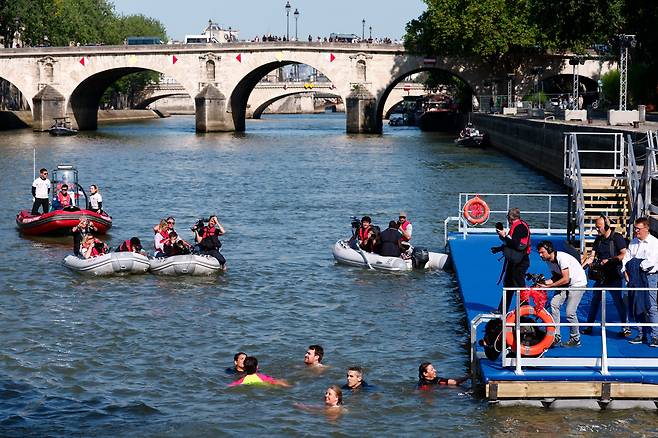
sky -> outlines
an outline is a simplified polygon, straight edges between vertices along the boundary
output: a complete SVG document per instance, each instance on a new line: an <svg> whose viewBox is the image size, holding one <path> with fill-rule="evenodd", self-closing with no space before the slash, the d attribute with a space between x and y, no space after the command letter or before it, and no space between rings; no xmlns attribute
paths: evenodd
<svg viewBox="0 0 658 438"><path fill-rule="evenodd" d="M183 40L186 34L201 34L210 18L224 28L239 29L239 39L251 39L257 35L271 34L284 36L286 32L285 0L111 0L117 12L123 14L141 14L160 20L165 26L169 37L178 40ZM290 0L290 35L294 37L295 28L294 11L299 10L298 28L299 39L306 39L310 33L314 36L327 36L331 33L353 33L360 36L362 32L362 20L366 19L365 32L367 38L371 25L373 38L386 37L397 39L404 35L406 22L418 17L427 7L422 0Z"/></svg>

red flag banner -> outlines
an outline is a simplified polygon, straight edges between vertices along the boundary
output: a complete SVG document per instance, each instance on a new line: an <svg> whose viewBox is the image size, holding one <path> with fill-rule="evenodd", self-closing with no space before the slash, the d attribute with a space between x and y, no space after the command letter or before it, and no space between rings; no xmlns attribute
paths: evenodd
<svg viewBox="0 0 658 438"><path fill-rule="evenodd" d="M241 54L238 54L235 59L240 63L242 62Z"/></svg>
<svg viewBox="0 0 658 438"><path fill-rule="evenodd" d="M79 63L83 66L85 66L85 59L83 56L81 59L80 57Z"/></svg>
<svg viewBox="0 0 658 438"><path fill-rule="evenodd" d="M178 60L178 58L174 55L172 55L172 64L175 64Z"/></svg>
<svg viewBox="0 0 658 438"><path fill-rule="evenodd" d="M333 62L336 58L334 54L332 53L330 53L330 57L329 58L330 62Z"/></svg>

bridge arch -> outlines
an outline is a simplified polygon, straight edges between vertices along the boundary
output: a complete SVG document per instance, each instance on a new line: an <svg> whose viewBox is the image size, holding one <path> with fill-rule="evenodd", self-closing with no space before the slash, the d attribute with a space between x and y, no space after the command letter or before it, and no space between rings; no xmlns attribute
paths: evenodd
<svg viewBox="0 0 658 438"><path fill-rule="evenodd" d="M150 105L155 102L159 100L174 97L184 97L191 98L187 93L183 93L177 92L179 93L174 93L162 94L155 96L150 97L142 100L133 107L136 109L146 109Z"/></svg>
<svg viewBox="0 0 658 438"><path fill-rule="evenodd" d="M313 91L309 90L304 91L296 91L279 95L265 101L253 110L252 119L260 119L264 111L271 105L279 100L289 97L297 95L309 94L313 94ZM330 95L333 97L340 97L339 95L330 93L323 92L324 95Z"/></svg>
<svg viewBox="0 0 658 438"><path fill-rule="evenodd" d="M93 130L97 129L97 115L100 99L108 87L119 79L130 74L139 72L152 71L160 74L164 74L164 72L148 67L143 67L136 66L132 67L121 67L107 69L90 75L75 86L68 100L67 112L72 114L79 129L82 130Z"/></svg>
<svg viewBox="0 0 658 438"><path fill-rule="evenodd" d="M21 99L27 103L31 111L33 108L33 103L31 100L32 96L28 93L26 89L20 85L17 84L11 80L3 76L0 76L0 80L4 81L18 90L20 94L19 98L23 98ZM6 104L5 101L1 103Z"/></svg>
<svg viewBox="0 0 658 438"><path fill-rule="evenodd" d="M549 97L556 97L556 95L572 94L573 82L573 74L562 73L543 77L540 82L541 83L540 87ZM579 94L583 96L584 100L584 108L598 98L598 84L596 80L587 76L579 75Z"/></svg>
<svg viewBox="0 0 658 438"><path fill-rule="evenodd" d="M424 66L401 72L397 72L394 78L383 90L380 94L377 103L375 118L376 128L378 132L382 132L383 128L384 110L387 107L386 102L391 93L398 84L411 75L422 72L439 71L445 72L459 79L465 83L469 90L468 102L469 106L473 95L475 95L475 88L467 79L453 71L438 67L428 66Z"/></svg>
<svg viewBox="0 0 658 438"><path fill-rule="evenodd" d="M313 65L302 61L286 60L270 62L261 65L253 69L244 76L234 87L230 95L229 104L236 132L237 131L245 131L246 125L246 118L247 104L251 93L258 83L269 73L281 67L289 65L308 65L323 73L321 69L317 69ZM260 113L273 102L284 96L278 96L267 105L260 110ZM299 94L301 92L295 92L288 95ZM330 81L332 79L325 75Z"/></svg>

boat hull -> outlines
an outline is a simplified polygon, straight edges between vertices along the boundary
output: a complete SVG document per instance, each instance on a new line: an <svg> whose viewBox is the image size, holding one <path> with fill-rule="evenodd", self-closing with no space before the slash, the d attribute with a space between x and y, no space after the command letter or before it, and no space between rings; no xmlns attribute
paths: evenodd
<svg viewBox="0 0 658 438"><path fill-rule="evenodd" d="M480 135L478 136L474 136L462 137L455 140L455 142L458 146L467 147L482 147L484 142L484 135Z"/></svg>
<svg viewBox="0 0 658 438"><path fill-rule="evenodd" d="M115 252L87 259L73 255L69 255L64 259L63 264L68 268L78 273L86 275L101 276L121 274L143 274L149 271L150 266L149 259L144 255L131 252Z"/></svg>
<svg viewBox="0 0 658 438"><path fill-rule="evenodd" d="M368 264L377 270L396 272L413 270L412 259L405 260L399 257L388 257L366 252L360 252L350 247L348 242L340 239L334 246L332 251L335 260L339 263L347 265L368 268ZM438 270L443 269L447 262L448 255L434 252L429 252L429 260L423 269L433 269Z"/></svg>
<svg viewBox="0 0 658 438"><path fill-rule="evenodd" d="M98 230L94 234L104 234L112 227L112 218L104 212L100 214L89 210L79 209L74 210L56 210L41 215L33 216L30 211L26 210L21 211L17 214L16 219L17 226L20 232L26 235L67 235L71 233L71 229L79 223L81 217L84 216L90 220Z"/></svg>
<svg viewBox="0 0 658 438"><path fill-rule="evenodd" d="M215 274L222 270L219 261L214 257L206 255L188 254L190 255L180 255L163 258L153 258L149 260L150 264L150 270L153 274L160 275L171 275L176 276L183 275L202 276Z"/></svg>

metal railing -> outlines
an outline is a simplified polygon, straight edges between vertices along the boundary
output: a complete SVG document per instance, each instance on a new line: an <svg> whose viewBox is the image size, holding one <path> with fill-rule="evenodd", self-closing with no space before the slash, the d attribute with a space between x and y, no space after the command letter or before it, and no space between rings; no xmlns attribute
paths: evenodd
<svg viewBox="0 0 658 438"><path fill-rule="evenodd" d="M639 217L644 215L645 206L644 203L643 191L645 188L644 184L646 180L643 173L647 171L647 166L644 166L641 174L638 168L634 150L634 146L630 134L627 137L627 158L628 166L626 170L628 193L631 204L631 214L628 221L627 228L627 236L633 236L632 229L635 220Z"/></svg>
<svg viewBox="0 0 658 438"><path fill-rule="evenodd" d="M656 155L658 152L658 131L647 131L647 144L645 164L641 181L644 187L643 196L644 194L644 215L650 212L656 214L658 213L658 206L654 206L652 200L652 183L654 180L658 180L658 165Z"/></svg>
<svg viewBox="0 0 658 438"><path fill-rule="evenodd" d="M507 214L510 208L522 206L521 213L524 220L531 224L533 233L548 234L565 234L567 230L566 226L567 222L568 212L566 208L568 196L564 194L518 194L484 193L479 194L471 193L460 193L456 216L447 217L444 221L444 242L448 241L451 223L457 223L457 227L451 231L458 231L465 239L468 234L495 233L495 222L499 221L507 226ZM490 217L483 225L472 225L463 218L462 210L467 201L476 196L482 198L490 207Z"/></svg>
<svg viewBox="0 0 658 438"><path fill-rule="evenodd" d="M479 356L477 350L477 330L479 325L486 321L494 319L501 319L503 325L501 356L500 362L502 367L514 367L515 374L523 375L523 367L580 367L599 368L601 375L609 375L609 367L629 367L658 368L658 357L635 357L625 354L621 357L608 357L608 342L606 328L611 327L647 327L658 326L658 323L614 322L608 322L606 311L606 291L632 291L636 293L645 293L656 290L648 288L608 288L546 288L541 290L550 291L581 291L602 294L600 308L601 318L600 322L588 323L543 322L533 323L521 322L519 310L521 306L519 290L515 288L503 288L502 294L503 308L507 308L506 295L507 291L515 291L515 319L513 323L506 322L508 316L494 313L477 315L471 322L471 356L472 364ZM550 357L524 357L521 353L521 348L516 348L514 357L508 357L506 333L513 331L516 346L521 345L521 327L550 327L601 327L601 355L594 357L574 357L572 353L567 356L558 356L559 350L551 350Z"/></svg>
<svg viewBox="0 0 658 438"><path fill-rule="evenodd" d="M585 236L585 212L584 191L582 177L582 171L580 163L580 155L578 147L578 140L577 135L573 133L564 137L565 149L565 173L564 178L565 182L572 190L572 195L575 202L575 209L574 214L579 236ZM585 239L580 237L580 253L584 255L585 247ZM575 236L570 236L574 240Z"/></svg>
<svg viewBox="0 0 658 438"><path fill-rule="evenodd" d="M565 182L569 163L568 158L572 152L578 155L578 162L585 164L580 169L582 175L603 176L622 176L626 168L625 155L626 146L624 138L622 133L588 132L564 132L564 158ZM578 148L578 137L612 137L612 149L594 149ZM591 161L597 162L598 167L586 165ZM570 150L574 145L577 150Z"/></svg>

